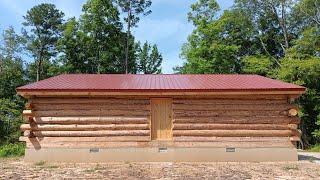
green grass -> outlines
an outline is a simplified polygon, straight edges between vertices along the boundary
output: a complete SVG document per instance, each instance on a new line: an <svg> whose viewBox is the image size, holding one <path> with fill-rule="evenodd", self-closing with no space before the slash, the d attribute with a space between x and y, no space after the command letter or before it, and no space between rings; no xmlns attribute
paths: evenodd
<svg viewBox="0 0 320 180"><path fill-rule="evenodd" d="M320 152L320 144L315 144L317 145L313 145L309 150L308 148L308 151L313 152Z"/></svg>
<svg viewBox="0 0 320 180"><path fill-rule="evenodd" d="M44 166L46 163L46 161L39 161L34 164L36 166Z"/></svg>
<svg viewBox="0 0 320 180"><path fill-rule="evenodd" d="M23 156L25 151L24 151L25 149L25 145L21 143L17 143L13 144L9 144L1 145L0 148L0 157L14 157Z"/></svg>
<svg viewBox="0 0 320 180"><path fill-rule="evenodd" d="M292 170L299 170L298 166L296 165L287 165L282 168L287 171Z"/></svg>

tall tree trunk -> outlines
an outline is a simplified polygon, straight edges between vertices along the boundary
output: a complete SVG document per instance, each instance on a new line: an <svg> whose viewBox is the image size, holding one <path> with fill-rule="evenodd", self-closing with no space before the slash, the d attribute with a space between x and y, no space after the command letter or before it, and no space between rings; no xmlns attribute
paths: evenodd
<svg viewBox="0 0 320 180"><path fill-rule="evenodd" d="M286 22L285 7L285 0L282 0L281 3L281 17L280 17L274 4L269 4L274 15L277 20L280 27L281 28L284 39L284 47L282 47L285 55L286 52L285 52L289 47L288 34L286 25L285 20ZM282 43L281 46L283 46Z"/></svg>
<svg viewBox="0 0 320 180"><path fill-rule="evenodd" d="M42 64L43 52L43 46L40 51L40 52L39 56L37 65L36 69L37 67L36 76L36 81L39 81L40 80L40 76Z"/></svg>
<svg viewBox="0 0 320 180"><path fill-rule="evenodd" d="M281 26L283 32L285 43L285 48L287 49L289 48L288 35L286 24L286 20L285 7L285 0L282 0L281 4L281 8L282 14L280 26Z"/></svg>
<svg viewBox="0 0 320 180"><path fill-rule="evenodd" d="M128 74L128 64L129 44L130 33L131 21L131 0L127 0L129 1L128 4L129 2L128 7L128 16L127 31L126 49L125 50L125 73Z"/></svg>

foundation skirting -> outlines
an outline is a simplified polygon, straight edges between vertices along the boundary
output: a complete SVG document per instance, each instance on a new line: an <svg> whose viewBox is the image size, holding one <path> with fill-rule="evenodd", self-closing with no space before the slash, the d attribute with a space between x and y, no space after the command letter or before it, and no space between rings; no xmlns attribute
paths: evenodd
<svg viewBox="0 0 320 180"><path fill-rule="evenodd" d="M43 148L38 150L29 148L25 149L25 162L32 162L44 161L49 162L60 162L81 163L90 162L94 163L111 162L260 162L273 161L271 162L280 161L298 161L297 149L293 148L211 148L168 148L170 147L156 148L152 147L150 148L91 148Z"/></svg>

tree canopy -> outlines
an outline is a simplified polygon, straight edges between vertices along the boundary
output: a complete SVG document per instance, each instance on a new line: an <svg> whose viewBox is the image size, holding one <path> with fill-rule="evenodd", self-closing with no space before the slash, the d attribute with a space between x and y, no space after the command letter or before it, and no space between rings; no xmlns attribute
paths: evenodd
<svg viewBox="0 0 320 180"><path fill-rule="evenodd" d="M301 129L303 132L303 142L307 145L320 142L320 110L319 106L320 92L319 80L320 74L320 35L319 31L320 7L320 1L306 0L293 1L289 0L236 0L232 8L224 11L219 16L219 7L215 0L199 0L191 6L191 11L189 14L189 19L195 26L194 31L189 35L187 43L182 47L181 56L185 59L185 63L180 67L175 68L176 73L244 73L257 74L286 81L305 86L307 90L306 94L301 97L298 102L301 106L301 115L302 120Z"/></svg>
<svg viewBox="0 0 320 180"><path fill-rule="evenodd" d="M57 8L54 4L44 3L39 4L29 9L24 17L23 28L22 33L16 33L13 27L9 27L3 31L0 43L0 146L4 143L13 143L17 142L20 135L19 126L22 121L21 113L24 107L24 100L20 97L16 95L16 88L27 83L44 79L62 73L125 73L127 68L128 73L160 73L161 69L162 57L155 44L152 46L152 50L148 47L147 51L143 51L133 35L124 30L124 22L121 18L121 13L126 11L125 6L127 1L93 0L87 0L83 6L81 16L65 19L64 13ZM132 13L131 22L131 26L136 26L141 17L140 14L146 15L152 12L148 9L151 5L151 1L132 1L131 6ZM126 67L125 60L127 55L128 62ZM147 55L142 61L143 53Z"/></svg>

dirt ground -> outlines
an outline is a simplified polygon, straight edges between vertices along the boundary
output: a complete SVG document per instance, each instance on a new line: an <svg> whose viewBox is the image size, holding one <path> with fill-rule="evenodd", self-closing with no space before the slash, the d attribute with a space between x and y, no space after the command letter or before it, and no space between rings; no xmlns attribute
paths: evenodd
<svg viewBox="0 0 320 180"><path fill-rule="evenodd" d="M231 162L227 163L220 162L210 163L128 163L102 163L98 164L94 163L90 164L75 164L38 162L33 164L29 163L24 163L22 158L6 158L0 159L0 179L103 179L187 179L320 179L320 164L317 163L319 159L317 154L300 153L298 162L286 162L242 163Z"/></svg>

